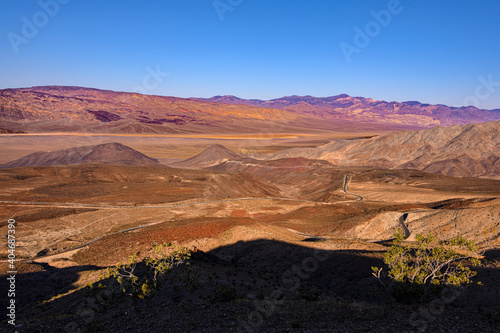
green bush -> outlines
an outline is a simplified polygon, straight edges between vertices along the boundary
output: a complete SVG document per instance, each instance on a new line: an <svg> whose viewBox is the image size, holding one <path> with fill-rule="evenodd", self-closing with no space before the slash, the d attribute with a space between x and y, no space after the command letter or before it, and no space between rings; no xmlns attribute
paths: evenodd
<svg viewBox="0 0 500 333"><path fill-rule="evenodd" d="M388 278L383 275L383 269L378 267L372 267L373 274L378 280L383 289L395 300L400 302L417 301L422 302L429 301L446 287L452 288L472 284L471 278L478 274L465 265L480 266L480 261L475 254L477 250L475 243L460 236L444 241L440 241L436 247L431 245L436 238L432 235L424 236L418 233L415 246L403 245L404 235L399 230L395 235L394 243L384 255L384 262L388 268Z"/></svg>
<svg viewBox="0 0 500 333"><path fill-rule="evenodd" d="M155 244L152 245L153 255L145 258L141 263L137 262L138 252L132 256L127 264L119 264L113 268L108 268L107 277L113 278L120 286L121 292L141 298L154 294L165 280L168 273L172 271L175 267L185 264L190 257L190 253L189 249L176 246L170 243L164 243L159 245Z"/></svg>

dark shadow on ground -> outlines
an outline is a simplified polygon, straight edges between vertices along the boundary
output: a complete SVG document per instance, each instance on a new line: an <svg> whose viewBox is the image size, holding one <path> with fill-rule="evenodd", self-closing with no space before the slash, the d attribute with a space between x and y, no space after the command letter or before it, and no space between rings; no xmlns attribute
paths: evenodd
<svg viewBox="0 0 500 333"><path fill-rule="evenodd" d="M75 288L75 283L79 278L81 273L97 270L103 268L94 265L74 266L70 267L58 268L46 263L16 263L17 267L24 268L32 272L22 273L23 268L15 276L15 297L8 298L3 296L0 306L4 309L6 308L10 299L15 299L16 311L18 314L36 306L50 299L55 296L63 294ZM10 281L6 279L11 275L4 275L0 277L0 291L7 293L10 288Z"/></svg>
<svg viewBox="0 0 500 333"><path fill-rule="evenodd" d="M354 250L333 250L315 249L308 246L327 247L329 242L306 243L302 246L273 240L261 239L253 241L242 241L207 252L198 251L193 254L192 267L201 273L197 279L200 285L195 288L181 281L175 288L168 283L154 296L140 300L106 289L88 289L80 290L41 305L35 304L69 290L81 272L100 268L95 266L82 266L58 269L47 267L43 271L17 275L20 293L17 298L27 307L20 312L19 321L25 323L21 331L76 331L113 332L217 332L235 331L239 327L248 332L301 331L339 330L343 332L366 331L418 331L422 321L409 322L409 318L415 313L422 320L419 306L391 304L380 293L377 282L371 275L371 266L382 266L382 252ZM485 286L465 289L453 302L440 302L440 314L424 317L428 331L458 332L471 331L471 322L483 332L495 332L499 325L500 292L498 286L500 271L494 264L477 269L479 278ZM257 322L251 323L253 313L261 317Z"/></svg>

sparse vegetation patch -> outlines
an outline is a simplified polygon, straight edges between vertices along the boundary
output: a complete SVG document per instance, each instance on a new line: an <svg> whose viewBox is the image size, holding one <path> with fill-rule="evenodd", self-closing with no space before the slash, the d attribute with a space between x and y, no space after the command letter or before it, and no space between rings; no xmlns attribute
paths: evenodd
<svg viewBox="0 0 500 333"><path fill-rule="evenodd" d="M179 247L169 243L154 244L152 248L154 254L145 258L140 264L137 261L138 253L133 255L127 264L118 264L116 267L108 269L106 277L112 277L120 286L121 292L140 298L150 296L155 293L166 279L167 274L177 267L184 264L189 264L186 262L190 257L190 251L186 248Z"/></svg>
<svg viewBox="0 0 500 333"><path fill-rule="evenodd" d="M451 288L457 288L474 283L471 279L478 273L468 266L479 266L481 263L476 254L477 248L474 242L458 236L446 241L439 241L437 246L431 246L436 237L430 234L426 236L419 234L415 237L417 241L416 246L402 244L405 236L399 230L395 235L395 239L392 246L384 255L384 262L388 268L388 276L383 275L383 268L372 266L373 274L378 280L383 289L395 300L401 302L417 301L422 302L429 301L446 287Z"/></svg>

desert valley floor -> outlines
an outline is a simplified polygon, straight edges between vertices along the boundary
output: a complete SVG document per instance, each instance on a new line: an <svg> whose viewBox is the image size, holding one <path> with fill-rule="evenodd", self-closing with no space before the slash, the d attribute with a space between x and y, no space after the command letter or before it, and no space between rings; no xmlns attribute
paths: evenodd
<svg viewBox="0 0 500 333"><path fill-rule="evenodd" d="M16 219L18 271L19 332L91 331L96 332L146 332L161 329L166 332L288 332L419 332L499 332L500 324L500 178L456 177L409 168L399 169L388 167L334 165L322 159L298 157L286 152L291 148L312 149L340 139L365 140L381 134L377 132L325 133L316 134L242 135L158 135L4 134L0 136L0 164L29 156L15 165L0 170L0 232L7 235L8 219ZM392 304L384 297L371 273L371 266L382 266L382 256L392 243L394 233L406 227L412 232L406 242L411 243L419 233L432 233L442 240L461 235L479 244L483 260L476 279L484 284L461 290L453 300L423 307L417 304ZM142 301L95 286L104 281L105 269L127 260L138 251L140 259L151 253L151 245L171 242L192 250L192 277L186 282L168 284L157 294ZM98 156L97 162L79 164L70 159L83 156L71 147L94 146L88 155ZM40 161L65 160L67 165L30 166L34 159ZM2 272L7 271L7 248L1 248ZM27 155L46 150L57 151L55 155ZM275 159L266 159L265 154L277 154Z"/></svg>

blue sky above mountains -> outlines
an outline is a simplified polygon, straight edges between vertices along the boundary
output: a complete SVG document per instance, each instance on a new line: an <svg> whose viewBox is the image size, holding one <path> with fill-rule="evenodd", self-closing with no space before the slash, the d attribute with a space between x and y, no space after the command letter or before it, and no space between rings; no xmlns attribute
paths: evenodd
<svg viewBox="0 0 500 333"><path fill-rule="evenodd" d="M72 85L182 97L206 97L230 94L245 98L269 99L294 94L301 95L328 96L346 93L350 95L397 101L416 100L427 103L457 106L469 104L488 109L500 108L500 19L500 2L493 0L477 2L467 1L393 0L387 1L327 0L307 1L285 0L195 0L141 1L51 0L29 1L6 0L2 2L0 17L0 88L12 88L39 85Z"/></svg>

